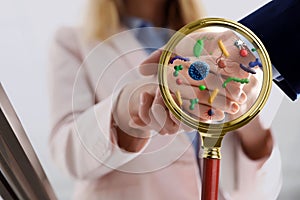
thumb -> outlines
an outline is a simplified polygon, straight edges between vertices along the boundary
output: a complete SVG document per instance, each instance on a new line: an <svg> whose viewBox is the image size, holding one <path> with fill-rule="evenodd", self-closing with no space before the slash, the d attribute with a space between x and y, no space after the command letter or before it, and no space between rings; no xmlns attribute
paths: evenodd
<svg viewBox="0 0 300 200"><path fill-rule="evenodd" d="M140 64L140 68L139 69L141 74L147 76L153 75L157 74L158 69L158 65L162 51L163 50L159 49L154 52L146 59Z"/></svg>

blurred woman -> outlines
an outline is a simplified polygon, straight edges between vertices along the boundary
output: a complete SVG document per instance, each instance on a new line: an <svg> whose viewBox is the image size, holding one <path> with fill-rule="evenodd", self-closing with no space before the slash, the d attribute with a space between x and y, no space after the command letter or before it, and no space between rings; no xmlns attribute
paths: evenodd
<svg viewBox="0 0 300 200"><path fill-rule="evenodd" d="M52 128L49 143L54 162L64 171L75 178L76 185L74 199L129 199L157 200L174 199L199 199L201 195L201 169L202 159L198 156L200 141L197 134L182 134L188 129L182 125L168 112L161 98L153 69L157 67L160 52L155 50L163 46L174 32L186 24L205 16L199 0L89 0L86 15L81 26L75 27L61 27L56 33L50 55L50 65L49 76ZM268 116L259 116L246 126L234 133L227 134L223 142L221 180L219 199L276 199L279 193L281 184L281 166L279 153L270 130L270 122L276 112L269 111ZM231 99L232 103L239 99Z"/></svg>

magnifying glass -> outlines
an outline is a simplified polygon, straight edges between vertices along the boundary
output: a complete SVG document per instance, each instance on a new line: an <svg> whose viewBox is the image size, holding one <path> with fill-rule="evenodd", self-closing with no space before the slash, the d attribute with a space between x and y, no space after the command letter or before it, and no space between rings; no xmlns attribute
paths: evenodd
<svg viewBox="0 0 300 200"><path fill-rule="evenodd" d="M202 200L218 200L218 195L219 171L220 165L222 140L227 133L243 126L249 122L261 111L267 100L271 90L272 78L271 63L267 52L263 44L253 32L243 25L231 20L220 18L204 18L186 25L174 34L165 47L160 58L158 73L158 77L162 96L165 104L175 117L189 127L198 131L201 137L203 164L202 191Z"/></svg>

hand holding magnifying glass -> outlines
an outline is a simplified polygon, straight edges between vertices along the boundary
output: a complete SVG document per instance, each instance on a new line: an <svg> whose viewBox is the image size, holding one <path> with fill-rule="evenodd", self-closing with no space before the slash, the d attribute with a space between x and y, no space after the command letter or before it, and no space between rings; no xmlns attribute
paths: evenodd
<svg viewBox="0 0 300 200"><path fill-rule="evenodd" d="M166 105L176 118L191 127L199 131L202 139L202 143L204 163L203 170L204 174L202 182L202 199L207 200L216 200L218 196L219 161L221 158L220 150L222 140L226 133L241 127L248 123L258 114L265 104L270 92L271 86L271 64L267 53L263 45L257 37L247 28L235 22L229 20L216 18L210 18L197 21L184 27L173 36L165 48L160 60L158 75L162 96ZM173 98L175 93L176 98Z"/></svg>

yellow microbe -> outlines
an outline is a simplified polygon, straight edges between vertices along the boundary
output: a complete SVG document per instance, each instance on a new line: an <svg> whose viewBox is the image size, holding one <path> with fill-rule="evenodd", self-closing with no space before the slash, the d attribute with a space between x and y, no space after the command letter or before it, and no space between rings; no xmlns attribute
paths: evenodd
<svg viewBox="0 0 300 200"><path fill-rule="evenodd" d="M175 94L178 100L180 107L183 103L183 101L182 100L180 91L177 90Z"/></svg>
<svg viewBox="0 0 300 200"><path fill-rule="evenodd" d="M217 95L219 91L219 89L218 88L214 89L214 90L211 95L209 99L208 98L208 103L212 104Z"/></svg>
<svg viewBox="0 0 300 200"><path fill-rule="evenodd" d="M230 54L229 53L223 43L221 39L217 41L219 42L218 43L219 47L225 56L225 57L229 57Z"/></svg>

